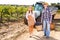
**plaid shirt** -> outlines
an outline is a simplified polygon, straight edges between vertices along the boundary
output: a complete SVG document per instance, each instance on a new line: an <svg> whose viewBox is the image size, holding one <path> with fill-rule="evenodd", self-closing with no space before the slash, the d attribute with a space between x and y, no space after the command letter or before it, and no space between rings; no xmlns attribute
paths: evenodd
<svg viewBox="0 0 60 40"><path fill-rule="evenodd" d="M45 20L45 19L49 21L50 23L52 20L52 15L50 10L49 9L48 7L47 9L43 9L41 17L41 21Z"/></svg>

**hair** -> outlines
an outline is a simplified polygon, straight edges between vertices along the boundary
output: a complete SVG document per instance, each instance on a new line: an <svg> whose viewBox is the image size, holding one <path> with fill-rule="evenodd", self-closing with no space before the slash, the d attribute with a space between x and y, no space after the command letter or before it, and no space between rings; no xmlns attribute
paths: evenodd
<svg viewBox="0 0 60 40"><path fill-rule="evenodd" d="M31 14L33 10L31 5L30 7L29 5L28 10L29 14L31 11Z"/></svg>

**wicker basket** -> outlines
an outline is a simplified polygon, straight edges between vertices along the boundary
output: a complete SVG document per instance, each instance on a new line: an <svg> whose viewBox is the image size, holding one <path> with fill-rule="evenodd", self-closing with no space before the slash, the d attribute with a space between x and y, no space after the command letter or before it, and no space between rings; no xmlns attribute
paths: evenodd
<svg viewBox="0 0 60 40"><path fill-rule="evenodd" d="M42 29L42 25L38 25L40 26L36 26L37 31L41 31Z"/></svg>
<svg viewBox="0 0 60 40"><path fill-rule="evenodd" d="M53 30L55 29L55 24L53 23L50 24L50 29Z"/></svg>

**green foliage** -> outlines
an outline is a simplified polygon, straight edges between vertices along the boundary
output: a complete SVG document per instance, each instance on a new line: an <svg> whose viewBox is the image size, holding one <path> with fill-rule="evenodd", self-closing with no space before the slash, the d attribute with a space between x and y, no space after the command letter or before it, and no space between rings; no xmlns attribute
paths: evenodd
<svg viewBox="0 0 60 40"><path fill-rule="evenodd" d="M24 16L28 8L28 6L23 6L11 5L0 5L0 18L3 20L0 20L0 21L4 20L2 21L10 19L9 20L15 19L13 20L15 20L19 19L23 17L23 14Z"/></svg>

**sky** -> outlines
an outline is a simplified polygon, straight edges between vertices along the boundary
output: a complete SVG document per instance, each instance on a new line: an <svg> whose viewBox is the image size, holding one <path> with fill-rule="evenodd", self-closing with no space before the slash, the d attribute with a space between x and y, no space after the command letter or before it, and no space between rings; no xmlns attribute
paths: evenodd
<svg viewBox="0 0 60 40"><path fill-rule="evenodd" d="M32 5L36 3L37 2L41 1L48 2L50 4L51 3L55 3L59 2L60 4L60 0L0 0L0 4L8 4L19 5Z"/></svg>

